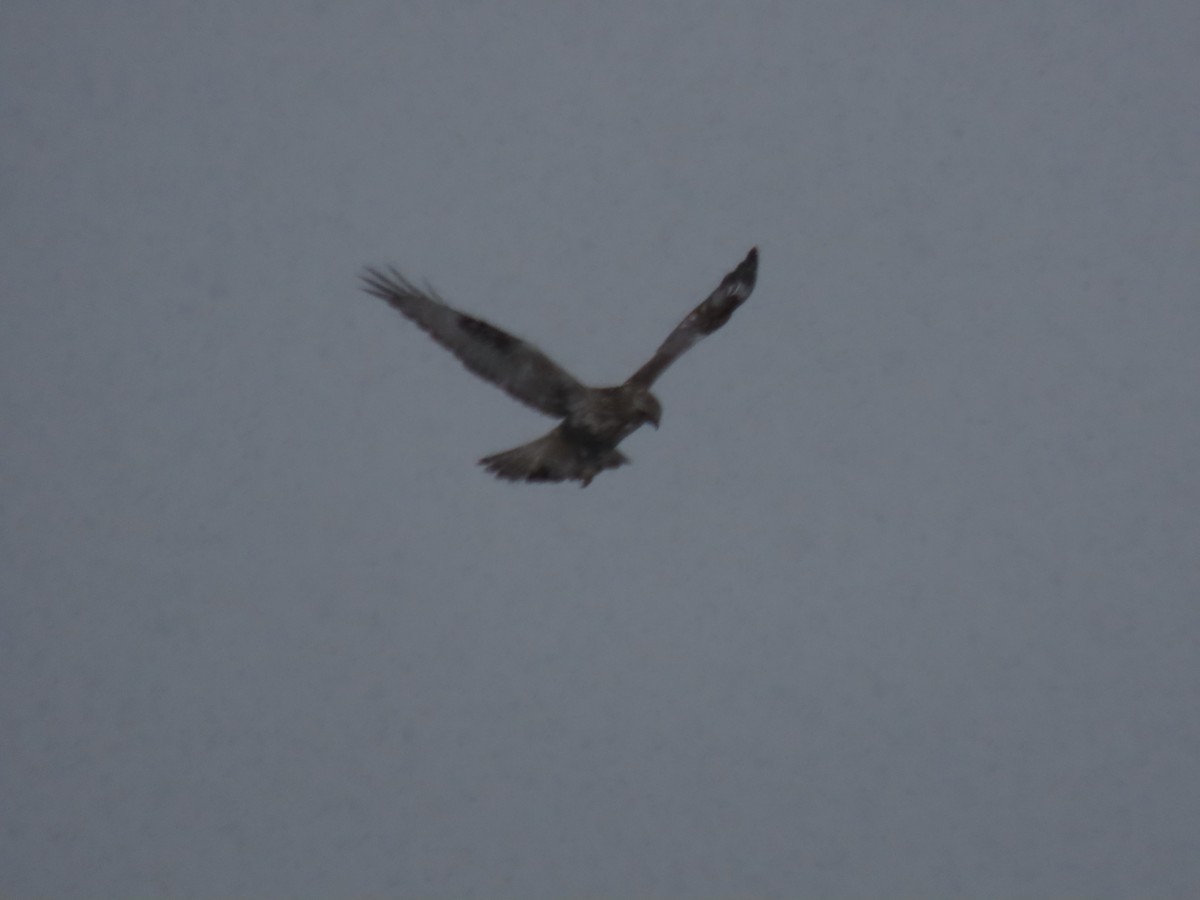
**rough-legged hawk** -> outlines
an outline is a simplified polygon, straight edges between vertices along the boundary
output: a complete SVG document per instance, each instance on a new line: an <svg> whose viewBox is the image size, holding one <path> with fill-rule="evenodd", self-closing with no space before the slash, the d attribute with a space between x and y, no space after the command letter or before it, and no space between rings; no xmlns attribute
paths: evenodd
<svg viewBox="0 0 1200 900"><path fill-rule="evenodd" d="M720 328L750 295L756 282L758 251L753 247L744 260L674 329L649 361L620 386L597 388L584 385L534 346L481 320L452 309L431 288L419 289L392 268L387 273L368 268L362 278L365 290L383 300L417 324L472 371L538 411L562 420L559 425L542 437L511 450L482 458L480 463L500 478L516 481L579 481L585 486L600 472L630 461L616 449L619 443L646 422L659 426L662 406L649 389L665 369L696 342Z"/></svg>

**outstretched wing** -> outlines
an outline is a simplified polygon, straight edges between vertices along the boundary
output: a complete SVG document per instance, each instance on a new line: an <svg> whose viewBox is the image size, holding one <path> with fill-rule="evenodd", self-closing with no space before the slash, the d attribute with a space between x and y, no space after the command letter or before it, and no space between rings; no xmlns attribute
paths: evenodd
<svg viewBox="0 0 1200 900"><path fill-rule="evenodd" d="M431 288L420 290L392 268L386 273L369 267L362 277L364 290L382 299L415 323L458 358L469 370L500 387L517 400L551 416L562 417L588 394L588 389L534 346L499 329L486 322L459 312L448 306Z"/></svg>
<svg viewBox="0 0 1200 900"><path fill-rule="evenodd" d="M726 275L716 290L690 313L671 333L658 349L652 358L629 379L629 383L649 388L668 366L702 338L714 332L727 322L732 314L750 295L755 285L758 265L758 252L756 247L751 249L746 257L733 271Z"/></svg>

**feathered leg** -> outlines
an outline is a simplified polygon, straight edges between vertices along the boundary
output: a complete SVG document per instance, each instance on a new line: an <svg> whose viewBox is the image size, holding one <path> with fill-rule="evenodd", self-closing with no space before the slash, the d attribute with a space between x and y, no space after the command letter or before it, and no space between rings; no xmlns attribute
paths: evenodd
<svg viewBox="0 0 1200 900"><path fill-rule="evenodd" d="M480 464L499 478L512 481L545 482L559 482L569 480L579 480L585 488L597 474L606 469L616 468L629 462L628 458L615 449L592 449L569 440L563 435L561 425L540 438L510 450L488 456L480 460Z"/></svg>

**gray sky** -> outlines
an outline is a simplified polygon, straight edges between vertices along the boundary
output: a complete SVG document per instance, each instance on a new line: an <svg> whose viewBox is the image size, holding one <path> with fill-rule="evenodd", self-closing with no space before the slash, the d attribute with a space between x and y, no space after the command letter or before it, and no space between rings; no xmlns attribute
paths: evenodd
<svg viewBox="0 0 1200 900"><path fill-rule="evenodd" d="M439 3L6 3L0 15L0 402L4 420L0 628L0 893L9 896L1195 896L1200 887L1200 415L1200 7L1192 0L1140 3ZM494 482L474 460L537 436L551 424L483 382L355 284L363 264L394 264L466 309L533 340L589 383L622 381L754 243L763 251L758 290L726 328L681 360L658 384L664 424L625 443L635 463L582 489Z"/></svg>

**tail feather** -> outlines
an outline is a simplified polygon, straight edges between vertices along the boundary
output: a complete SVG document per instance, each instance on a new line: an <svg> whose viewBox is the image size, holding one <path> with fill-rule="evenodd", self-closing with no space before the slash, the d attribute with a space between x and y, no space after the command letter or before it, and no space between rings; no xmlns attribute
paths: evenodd
<svg viewBox="0 0 1200 900"><path fill-rule="evenodd" d="M499 478L512 481L545 482L558 482L577 479L586 487L597 474L605 469L616 468L629 462L628 458L615 449L594 449L570 440L562 434L562 428L556 428L540 438L507 451L488 456L480 460L480 464Z"/></svg>

